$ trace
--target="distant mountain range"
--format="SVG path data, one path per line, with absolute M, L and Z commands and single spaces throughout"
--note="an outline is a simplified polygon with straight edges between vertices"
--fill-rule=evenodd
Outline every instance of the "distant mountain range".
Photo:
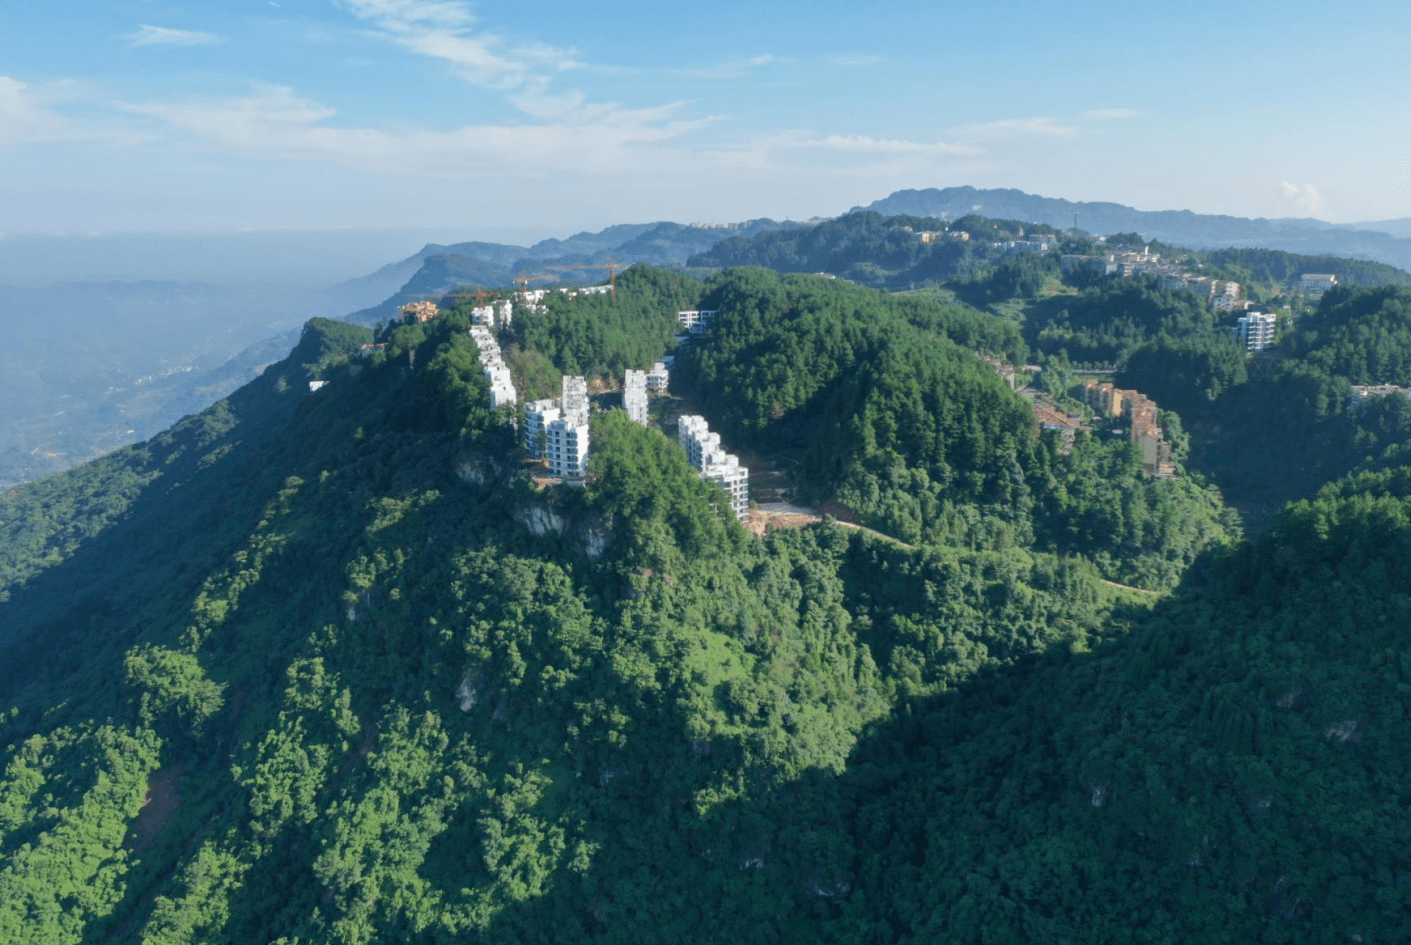
M 705 228 L 666 222 L 614 225 L 596 233 L 581 232 L 565 239 L 546 239 L 530 247 L 482 242 L 426 245 L 420 252 L 328 290 L 330 299 L 345 299 L 348 320 L 368 325 L 394 315 L 398 307 L 416 297 L 447 292 L 459 287 L 508 288 L 519 276 L 545 282 L 601 282 L 608 277 L 607 262 L 680 265 L 731 237 L 750 237 L 764 232 L 807 227 L 802 223 L 757 219 L 727 227 Z M 1147 238 L 1190 248 L 1261 247 L 1308 255 L 1328 254 L 1379 261 L 1411 271 L 1411 218 L 1361 224 L 1334 224 L 1314 219 L 1254 219 L 1180 211 L 1144 211 L 1116 203 L 1071 201 L 1034 195 L 1015 189 L 982 189 L 964 186 L 899 191 L 857 210 L 948 219 L 974 214 L 1068 228 L 1074 225 L 1095 235 L 1136 232 Z
M 1370 259 L 1411 270 L 1411 220 L 1404 219 L 1365 224 L 1337 225 L 1309 218 L 1253 219 L 1179 211 L 1143 211 L 1115 203 L 1074 201 L 1032 195 L 1016 189 L 980 189 L 964 186 L 939 189 L 903 190 L 856 210 L 871 210 L 889 215 L 911 215 L 953 219 L 972 213 L 996 219 L 1041 223 L 1066 229 L 1075 225 L 1095 236 L 1134 231 L 1147 238 L 1191 248 L 1260 247 L 1310 255 L 1329 254 Z
M 348 298 L 382 298 L 381 303 L 348 315 L 348 320 L 367 325 L 393 316 L 397 308 L 416 297 L 446 292 L 459 287 L 509 288 L 520 276 L 543 282 L 594 283 L 608 279 L 610 261 L 623 264 L 684 265 L 689 258 L 732 236 L 750 237 L 766 231 L 800 227 L 804 224 L 758 219 L 726 227 L 698 227 L 669 222 L 614 225 L 596 233 L 581 232 L 566 239 L 548 239 L 529 247 L 479 242 L 446 245 L 428 244 L 420 252 L 360 279 L 351 280 L 333 288 L 330 293 L 345 293 Z
M 73 245 L 52 240 L 7 241 L 10 271 L 58 272 L 56 257 L 68 252 L 118 253 L 104 271 L 136 263 L 138 250 L 170 256 L 166 268 L 193 266 L 212 256 L 245 259 L 263 248 L 265 256 L 278 255 L 293 273 L 302 254 L 312 259 L 305 282 L 255 285 L 254 277 L 223 286 L 170 282 L 72 283 L 20 289 L 0 285 L 0 317 L 11 317 L 19 327 L 9 340 L 19 366 L 0 382 L 0 401 L 8 407 L 4 435 L 0 437 L 0 487 L 48 474 L 133 439 L 139 439 L 229 393 L 294 343 L 290 329 L 317 314 L 371 326 L 417 296 L 441 294 L 462 287 L 507 288 L 523 276 L 540 284 L 605 282 L 608 262 L 682 266 L 727 239 L 811 226 L 803 223 L 758 219 L 723 227 L 699 227 L 664 221 L 618 225 L 526 246 L 485 242 L 427 243 L 419 252 L 328 288 L 315 288 L 319 249 L 306 234 L 266 234 L 279 253 L 255 242 L 257 235 L 197 240 L 185 251 L 174 248 L 172 238 Z M 1411 218 L 1342 225 L 1311 219 L 1252 219 L 1178 211 L 1143 211 L 1118 204 L 1046 198 L 1014 190 L 966 187 L 898 191 L 859 210 L 954 219 L 969 214 L 1071 227 L 1097 234 L 1130 232 L 1189 248 L 1262 247 L 1309 255 L 1327 254 L 1372 260 L 1411 270 Z M 31 348 L 26 326 L 66 330 L 80 342 L 60 359 Z M 346 233 L 325 236 L 340 253 L 359 249 Z M 189 373 L 159 374 L 169 365 L 194 367 Z M 156 371 L 152 382 L 133 387 L 132 379 Z

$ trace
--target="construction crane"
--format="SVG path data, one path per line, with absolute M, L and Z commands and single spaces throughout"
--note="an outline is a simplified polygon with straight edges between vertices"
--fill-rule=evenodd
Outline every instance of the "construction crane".
M 606 264 L 573 265 L 561 266 L 547 266 L 546 269 L 561 271 L 588 270 L 600 270 L 604 268 L 610 269 L 610 293 L 615 299 L 615 282 L 617 270 L 630 268 L 631 264 L 618 264 L 610 257 Z
M 529 282 L 536 281 L 552 280 L 556 277 L 547 274 L 537 273 L 533 275 L 529 275 L 527 270 L 521 270 L 518 278 L 511 280 L 513 284 L 520 286 L 523 292 L 528 292 Z
M 450 292 L 417 294 L 407 296 L 408 298 L 429 299 L 444 299 L 475 298 L 478 306 L 483 306 L 484 302 L 492 296 L 481 287 L 477 285 L 476 292 L 448 293 Z

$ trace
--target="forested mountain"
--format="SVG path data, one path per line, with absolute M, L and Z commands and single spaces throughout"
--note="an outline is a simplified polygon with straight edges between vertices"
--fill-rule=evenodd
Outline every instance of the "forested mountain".
M 1040 197 L 1012 189 L 980 189 L 964 186 L 899 191 L 852 212 L 865 210 L 886 214 L 953 219 L 970 214 L 1044 224 L 1066 230 L 1075 224 L 1091 233 L 1138 232 L 1146 239 L 1195 248 L 1249 247 L 1274 249 L 1295 253 L 1372 259 L 1405 269 L 1411 268 L 1411 242 L 1394 220 L 1388 223 L 1393 233 L 1376 231 L 1376 223 L 1356 227 L 1337 226 L 1313 219 L 1253 219 L 1179 211 L 1143 211 L 1110 202 L 1089 202 Z
M 853 281 L 897 289 L 921 280 L 941 284 L 941 293 L 922 297 L 958 300 L 950 316 L 976 306 L 1004 316 L 985 331 L 1009 331 L 1009 337 L 956 336 L 963 347 L 1041 361 L 1045 374 L 1039 385 L 1072 403 L 1084 378 L 1070 368 L 1107 370 L 1118 385 L 1151 396 L 1190 439 L 1189 469 L 1209 476 L 1231 501 L 1262 524 L 1289 500 L 1309 497 L 1323 484 L 1408 447 L 1402 402 L 1373 403 L 1365 412 L 1349 410 L 1350 384 L 1411 384 L 1411 344 L 1406 311 L 1411 275 L 1384 264 L 1258 249 L 1190 250 L 1145 241 L 1136 233 L 1113 234 L 1103 244 L 1081 236 L 1061 238 L 1050 253 L 1012 252 L 1004 243 L 1051 229 L 970 215 L 949 225 L 973 238 L 922 243 L 916 232 L 947 225 L 941 221 L 859 212 L 806 229 L 728 240 L 691 261 L 696 266 L 754 263 L 787 272 L 842 271 Z M 768 377 L 779 359 L 799 358 L 787 377 L 813 392 L 845 374 L 866 388 L 885 364 L 872 354 L 852 362 L 831 352 L 800 351 L 800 346 L 828 345 L 781 321 L 768 341 L 741 343 L 724 334 L 701 349 L 700 364 L 708 373 L 702 396 L 748 439 L 764 409 L 801 404 L 797 390 L 766 402 L 740 395 L 739 371 L 762 397 L 779 386 Z M 1250 364 L 1234 330 L 1237 313 L 1213 311 L 1207 299 L 1183 289 L 1165 289 L 1156 277 L 1104 277 L 1079 268 L 1060 274 L 1059 253 L 1092 254 L 1145 247 L 1194 275 L 1240 280 L 1262 308 L 1294 306 L 1283 319 L 1282 343 Z M 919 536 L 948 516 L 923 497 L 936 484 L 883 474 L 873 461 L 874 470 L 846 488 L 850 473 L 829 478 L 830 497 L 843 497 L 893 534 Z M 760 442 L 813 443 L 817 467 L 858 469 L 853 457 L 870 442 L 863 427 L 828 436 L 812 424 L 797 430 L 775 419 Z M 1298 276 L 1309 271 L 1334 272 L 1344 284 L 1320 300 L 1297 293 Z M 858 336 L 876 318 L 869 305 L 863 318 L 841 314 L 831 331 Z M 903 344 L 909 358 L 935 356 L 932 345 Z M 942 415 L 928 405 L 900 413 L 931 418 Z M 814 423 L 824 400 L 796 414 Z M 932 464 L 927 474 L 948 482 L 948 471 Z M 889 490 L 876 484 L 890 476 L 898 486 Z M 1140 514 L 1119 516 L 1126 523 L 1147 518 Z M 909 363 L 900 373 L 915 376 L 918 367 Z
M 952 228 L 975 238 L 965 241 L 946 239 L 923 243 L 917 231 L 941 231 L 949 225 L 935 218 L 883 215 L 871 212 L 857 212 L 808 227 L 732 237 L 687 260 L 691 267 L 763 266 L 782 272 L 822 272 L 874 287 L 904 288 L 915 283 L 943 281 L 1003 255 L 1004 249 L 993 245 L 996 240 L 1012 239 L 1026 232 L 1052 233 L 1052 228 L 968 216 L 954 222 Z
M 1172 587 L 1187 566 L 1238 531 L 1232 517 L 1212 491 L 1189 479 L 1151 479 L 1142 475 L 1138 458 L 1126 440 L 1098 440 L 1080 433 L 1077 447 L 1068 451 L 1055 434 L 1036 435 L 1032 410 L 975 352 L 1023 361 L 1026 346 L 1012 321 L 920 296 L 896 296 L 810 276 L 780 276 L 760 269 L 728 271 L 705 284 L 701 305 L 721 312 L 678 364 L 679 373 L 728 442 L 785 453 L 796 461 L 802 492 L 817 499 L 836 499 L 851 507 L 864 523 L 902 539 L 981 548 L 1028 547 L 1092 556 L 1110 579 L 1146 587 Z
M 546 239 L 529 248 L 479 242 L 446 245 L 430 244 L 411 257 L 387 266 L 372 275 L 345 285 L 365 292 L 374 285 L 380 287 L 377 297 L 383 302 L 350 315 L 352 321 L 371 326 L 381 319 L 392 317 L 397 307 L 421 295 L 447 292 L 458 287 L 510 288 L 516 278 L 528 276 L 537 282 L 551 284 L 593 284 L 608 279 L 610 262 L 626 265 L 645 263 L 656 266 L 685 264 L 688 259 L 727 238 L 748 238 L 768 231 L 796 229 L 805 225 L 761 219 L 725 226 L 690 226 L 670 222 L 614 225 L 598 233 L 580 233 L 566 239 Z
M 762 270 L 727 271 L 702 282 L 641 266 L 621 277 L 618 296 L 557 300 L 501 340 L 515 369 L 609 371 L 667 350 L 677 304 L 720 312 L 678 359 L 680 384 L 731 442 L 807 465 L 806 487 L 857 501 L 879 525 L 914 523 L 909 543 L 828 524 L 751 537 L 668 437 L 613 410 L 595 414 L 588 485 L 537 489 L 526 476 L 509 411 L 491 412 L 464 304 L 425 324 L 381 328 L 384 349 L 359 357 L 371 330 L 315 319 L 291 355 L 234 395 L 156 439 L 0 497 L 0 917 L 0 942 L 876 942 L 1401 941 L 1407 934 L 1403 675 L 1411 489 L 1401 468 L 1350 478 L 1284 515 L 1255 545 L 1229 546 L 1228 511 L 1191 481 L 1143 480 L 1126 446 L 1083 436 L 1065 453 L 973 350 L 1022 356 L 1025 342 L 1012 322 L 961 306 Z M 1102 582 L 1124 569 L 1174 595 L 1138 594 Z
M 1106 362 L 1118 364 L 1115 380 L 1123 387 L 1141 390 L 1166 408 L 1178 412 L 1192 446 L 1188 465 L 1209 475 L 1231 501 L 1263 520 L 1288 501 L 1311 496 L 1319 487 L 1358 468 L 1390 461 L 1411 447 L 1411 404 L 1403 397 L 1380 398 L 1353 410 L 1351 385 L 1411 385 L 1411 289 L 1384 284 L 1378 287 L 1341 286 L 1323 296 L 1317 307 L 1294 320 L 1286 317 L 1280 342 L 1250 362 L 1230 330 L 1233 315 L 1217 316 L 1187 291 L 1164 292 L 1151 281 L 1108 280 L 1076 295 L 1057 295 L 1027 305 L 1025 334 L 1042 353 L 1054 357 L 1050 370 L 1062 377 L 1065 363 Z M 1069 375 L 1059 386 L 1076 384 L 1079 378 Z

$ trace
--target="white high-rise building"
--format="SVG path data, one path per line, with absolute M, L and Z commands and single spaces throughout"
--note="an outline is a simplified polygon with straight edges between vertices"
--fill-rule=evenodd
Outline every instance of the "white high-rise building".
M 493 409 L 517 403 L 517 392 L 512 381 L 510 371 L 503 361 L 500 349 L 491 330 L 483 325 L 476 325 L 470 328 L 469 333 L 479 352 L 479 359 L 483 372 L 490 386 L 490 404 Z
M 681 327 L 685 328 L 692 334 L 702 334 L 717 314 L 717 310 L 684 310 L 677 313 L 678 323 Z
M 663 361 L 657 361 L 653 366 L 652 370 L 646 373 L 645 380 L 647 392 L 662 394 L 667 392 L 669 384 L 669 371 Z
M 625 379 L 623 393 L 623 406 L 631 420 L 645 426 L 648 422 L 647 377 L 646 372 L 629 369 L 625 373 Z
M 548 425 L 561 418 L 561 412 L 552 399 L 546 399 L 527 403 L 525 409 L 525 448 L 529 458 L 541 458 L 547 453 L 547 443 Z
M 706 420 L 698 415 L 686 415 L 678 418 L 678 438 L 692 465 L 700 471 L 703 478 L 720 484 L 730 497 L 731 508 L 737 518 L 744 519 L 748 509 L 748 468 L 740 465 L 737 457 L 723 450 L 719 434 L 710 432 Z
M 589 412 L 585 377 L 565 375 L 562 379 L 562 418 L 574 426 L 587 426 Z
M 723 462 L 708 463 L 701 471 L 702 478 L 719 484 L 729 496 L 732 510 L 738 519 L 745 519 L 748 509 L 748 469 L 740 465 L 737 457 L 732 454 L 723 454 Z
M 694 467 L 700 468 L 701 451 L 700 446 L 700 439 L 708 434 L 708 424 L 704 417 L 697 415 L 683 415 L 678 418 L 678 440 L 687 453 L 689 460 Z
M 1255 353 L 1273 345 L 1278 315 L 1271 313 L 1251 312 L 1238 318 L 1236 333 L 1245 343 L 1247 353 Z
M 565 479 L 580 480 L 585 475 L 589 449 L 589 428 L 586 422 L 580 425 L 561 418 L 547 423 L 547 455 L 551 475 Z
M 509 299 L 499 299 L 492 303 L 495 319 L 495 323 L 502 328 L 507 328 L 512 324 L 513 316 L 513 301 Z
M 1331 274 L 1304 273 L 1300 275 L 1299 284 L 1300 290 L 1311 294 L 1321 294 L 1326 292 L 1337 285 L 1337 277 Z

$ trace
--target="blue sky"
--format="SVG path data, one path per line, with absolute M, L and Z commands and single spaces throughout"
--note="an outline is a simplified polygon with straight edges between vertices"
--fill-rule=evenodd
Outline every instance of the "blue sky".
M 1117 201 L 1145 208 L 1354 221 L 1411 216 L 1411 127 L 1405 90 L 1411 75 L 1411 4 L 1199 3 L 1078 8 L 1054 3 L 720 3 L 519 3 L 448 0 L 232 0 L 196 4 L 159 0 L 0 4 L 0 233 L 454 226 L 505 239 L 526 239 L 619 222 L 673 219 L 683 222 L 832 215 L 904 187 L 1001 186 L 1072 199 Z

